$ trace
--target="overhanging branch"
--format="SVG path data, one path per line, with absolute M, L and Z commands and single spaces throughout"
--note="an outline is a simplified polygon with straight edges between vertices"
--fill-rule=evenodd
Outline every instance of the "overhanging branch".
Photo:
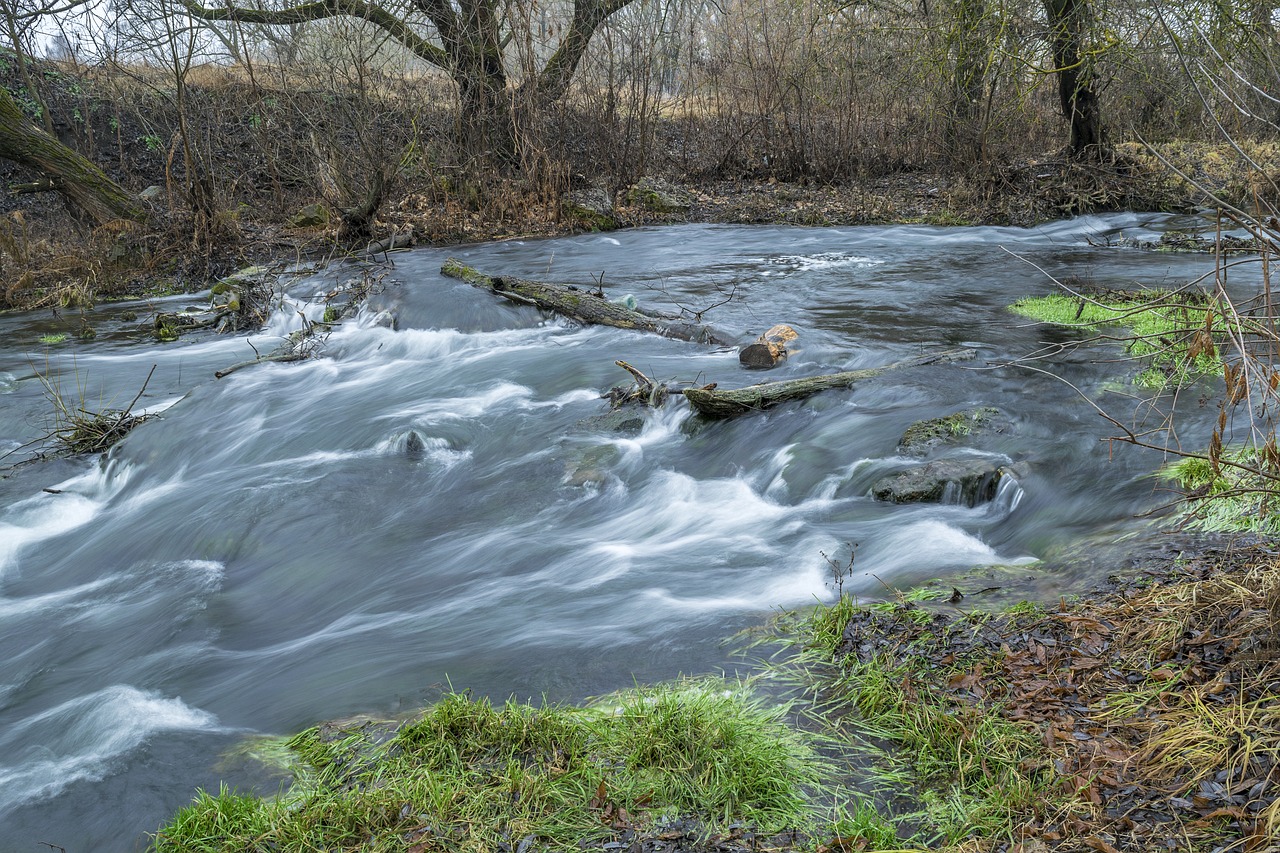
M 450 58 L 444 50 L 416 33 L 404 20 L 378 5 L 360 0 L 318 0 L 277 10 L 252 9 L 228 5 L 221 7 L 205 7 L 191 0 L 184 0 L 183 5 L 192 16 L 205 21 L 227 21 L 274 26 L 293 25 L 336 17 L 347 16 L 367 21 L 383 30 L 421 59 L 447 71 L 452 69 Z

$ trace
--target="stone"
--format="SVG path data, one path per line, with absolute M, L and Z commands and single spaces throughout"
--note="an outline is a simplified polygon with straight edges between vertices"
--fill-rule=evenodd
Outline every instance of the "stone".
M 877 500 L 896 503 L 951 503 L 972 506 L 992 500 L 995 496 L 1002 478 L 1009 475 L 1010 471 L 1000 459 L 986 456 L 968 455 L 934 460 L 881 479 L 872 486 L 872 495 Z
M 151 202 L 159 199 L 163 192 L 162 188 L 157 185 L 152 185 L 147 187 L 139 193 L 139 198 L 144 201 Z
M 666 214 L 687 214 L 692 206 L 692 197 L 686 192 L 659 178 L 644 177 L 631 187 L 627 195 L 628 202 L 653 213 Z
M 979 407 L 956 412 L 946 416 L 918 421 L 909 426 L 900 440 L 898 447 L 900 452 L 923 455 L 938 447 L 958 444 L 969 438 L 995 434 L 1003 434 L 1011 431 L 1012 425 L 997 408 Z
M 629 436 L 639 435 L 643 431 L 646 421 L 644 410 L 633 406 L 627 406 L 605 414 L 588 417 L 579 422 L 578 426 L 582 429 L 602 433 L 613 433 Z
M 566 193 L 561 200 L 561 208 L 563 216 L 581 223 L 592 230 L 607 231 L 618 229 L 619 225 L 611 195 L 604 188 L 590 188 Z
M 288 224 L 293 227 L 302 228 L 319 227 L 327 225 L 330 219 L 329 209 L 320 203 L 313 203 L 303 207 L 290 219 Z

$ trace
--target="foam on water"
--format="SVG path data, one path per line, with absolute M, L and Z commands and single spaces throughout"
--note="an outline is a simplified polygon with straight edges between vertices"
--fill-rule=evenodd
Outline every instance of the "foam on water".
M 531 388 L 500 379 L 478 393 L 466 396 L 431 399 L 390 411 L 379 416 L 380 420 L 412 418 L 416 422 L 423 425 L 476 418 L 502 408 L 520 408 L 531 402 L 534 393 Z
M 761 611 L 782 606 L 792 606 L 819 601 L 827 595 L 827 581 L 822 571 L 811 565 L 795 568 L 780 567 L 765 583 L 754 586 L 736 585 L 734 594 L 709 595 L 681 594 L 669 588 L 650 588 L 643 593 L 643 597 L 660 608 L 689 613 L 719 613 L 735 611 Z
M 187 705 L 180 700 L 126 685 L 115 685 L 69 701 L 10 726 L 0 737 L 0 811 L 26 801 L 54 796 L 75 781 L 104 779 L 128 755 L 155 733 L 167 731 L 215 731 L 219 729 L 215 716 Z
M 892 583 L 892 578 L 909 569 L 934 566 L 947 567 L 970 566 L 1006 562 L 997 552 L 977 537 L 941 520 L 930 519 L 915 522 L 890 530 L 875 540 L 865 543 L 858 553 L 857 568 L 864 579 Z
M 833 268 L 866 268 L 885 264 L 884 260 L 843 252 L 825 252 L 812 255 L 783 255 L 762 259 L 765 264 L 788 267 L 792 271 L 803 272 Z
M 16 564 L 19 552 L 28 547 L 76 529 L 92 520 L 107 502 L 128 483 L 133 467 L 115 460 L 52 487 L 57 493 L 44 492 L 9 505 L 0 512 L 0 577 Z
M 546 345 L 548 336 L 577 332 L 575 328 L 553 324 L 542 325 L 534 327 L 477 332 L 466 332 L 455 329 L 408 329 L 394 330 L 373 323 L 371 319 L 350 323 L 351 329 L 343 327 L 333 333 L 329 340 L 330 348 L 347 361 L 361 357 L 373 358 L 380 367 L 392 362 L 407 360 L 417 362 L 449 358 L 451 366 L 473 363 L 478 360 L 498 358 L 517 352 L 538 350 Z
M 446 469 L 472 458 L 472 452 L 468 450 L 455 450 L 446 439 L 436 436 L 423 435 L 413 430 L 393 435 L 378 442 L 373 451 L 380 455 L 415 456 Z M 416 439 L 419 448 L 412 447 L 412 439 Z

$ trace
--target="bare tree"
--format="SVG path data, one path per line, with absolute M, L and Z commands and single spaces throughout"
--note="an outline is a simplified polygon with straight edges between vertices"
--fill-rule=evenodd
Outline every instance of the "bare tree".
M 1069 152 L 1073 157 L 1082 159 L 1099 156 L 1104 148 L 1100 103 L 1094 66 L 1094 56 L 1087 42 L 1094 10 L 1091 0 L 1043 0 L 1048 22 L 1051 51 L 1058 82 L 1060 110 L 1069 123 Z
M 182 0 L 192 16 L 208 21 L 230 21 L 275 26 L 287 26 L 338 17 L 358 18 L 382 29 L 420 59 L 446 72 L 456 84 L 461 108 L 458 136 L 464 150 L 488 164 L 510 169 L 519 164 L 521 155 L 514 104 L 555 101 L 564 95 L 594 33 L 607 18 L 636 0 L 573 0 L 572 14 L 554 51 L 535 73 L 520 80 L 508 67 L 507 47 L 522 23 L 518 11 L 498 0 L 393 0 L 385 5 L 369 0 L 316 0 L 271 8 L 236 6 L 203 6 L 192 0 Z M 513 76 L 519 85 L 512 90 Z

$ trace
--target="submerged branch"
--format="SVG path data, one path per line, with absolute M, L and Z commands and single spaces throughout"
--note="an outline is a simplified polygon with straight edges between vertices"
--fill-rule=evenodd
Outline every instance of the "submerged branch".
M 525 279 L 509 276 L 489 276 L 454 259 L 448 259 L 441 269 L 442 274 L 490 291 L 511 301 L 532 306 L 558 314 L 583 325 L 600 325 L 649 332 L 680 340 L 718 345 L 730 345 L 729 341 L 711 328 L 702 324 L 685 322 L 674 316 L 636 310 L 607 300 L 600 291 L 587 291 L 574 286 Z

